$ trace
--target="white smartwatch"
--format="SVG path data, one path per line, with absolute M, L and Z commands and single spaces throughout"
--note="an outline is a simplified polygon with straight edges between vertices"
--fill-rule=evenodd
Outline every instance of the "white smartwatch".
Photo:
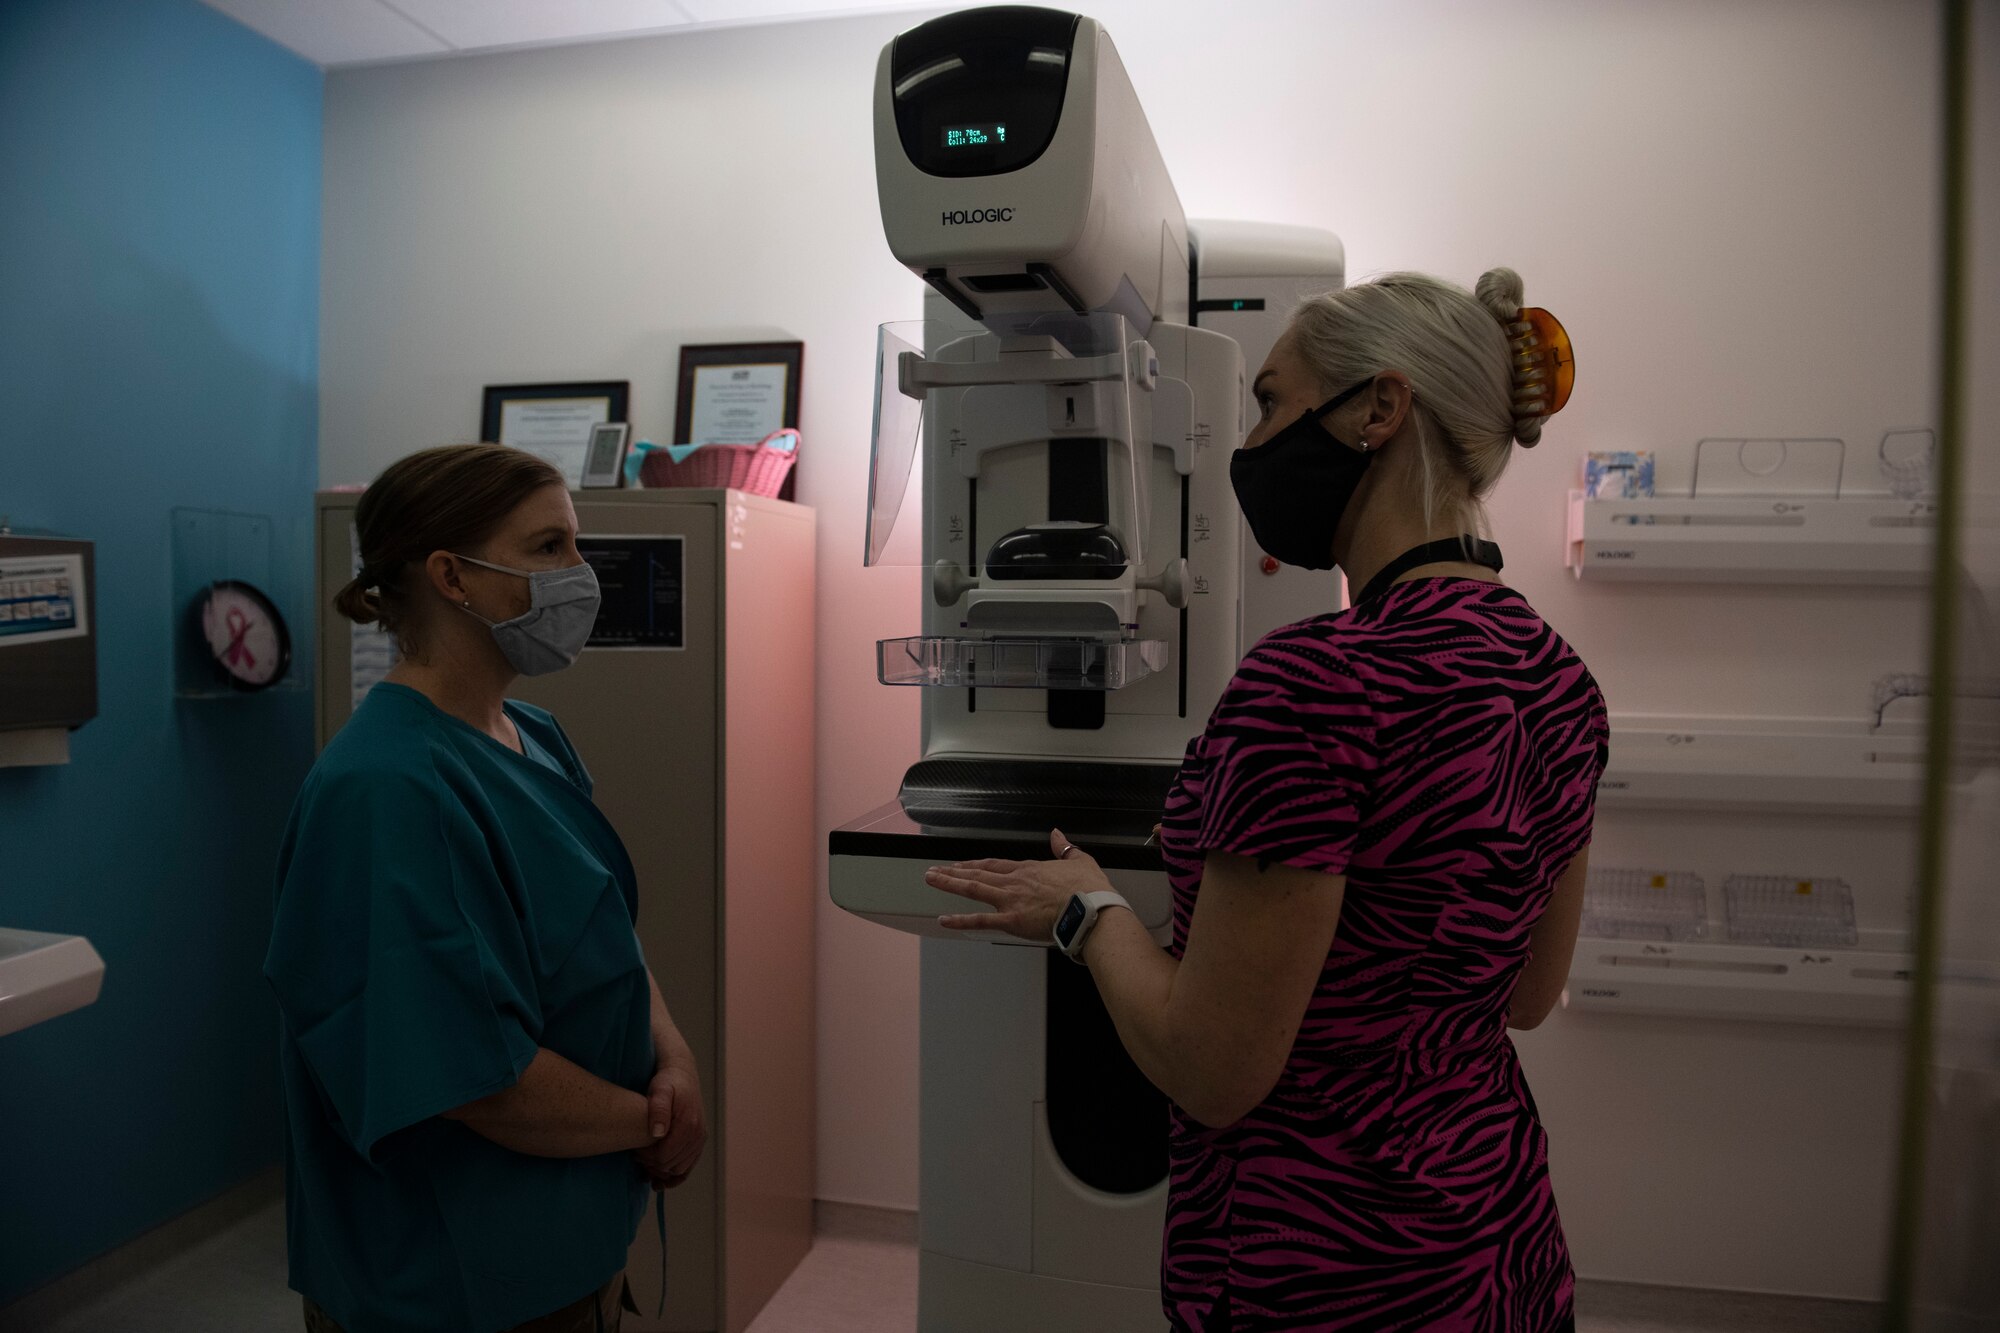
M 1102 911 L 1109 907 L 1122 907 L 1131 911 L 1129 902 L 1117 891 L 1105 890 L 1083 894 L 1073 894 L 1055 923 L 1052 934 L 1055 945 L 1073 962 L 1082 964 L 1081 952 L 1084 942 Z

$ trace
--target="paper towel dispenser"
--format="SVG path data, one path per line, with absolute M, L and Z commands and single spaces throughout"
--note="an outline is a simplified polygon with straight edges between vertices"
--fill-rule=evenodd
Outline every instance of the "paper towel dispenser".
M 68 761 L 68 732 L 97 716 L 96 607 L 94 597 L 94 543 L 75 539 L 0 533 L 0 765 L 60 763 Z

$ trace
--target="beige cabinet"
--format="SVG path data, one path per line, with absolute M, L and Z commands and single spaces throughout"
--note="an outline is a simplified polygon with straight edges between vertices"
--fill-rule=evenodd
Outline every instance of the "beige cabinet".
M 670 1008 L 697 1055 L 709 1113 L 710 1144 L 701 1167 L 667 1198 L 667 1317 L 657 1322 L 661 1255 L 650 1218 L 633 1246 L 628 1272 L 643 1316 L 625 1327 L 691 1333 L 743 1330 L 810 1247 L 814 1174 L 814 513 L 798 505 L 723 490 L 577 491 L 580 544 L 599 566 L 606 597 L 597 637 L 572 669 L 518 682 L 515 695 L 554 712 L 595 778 L 597 802 L 625 840 L 640 881 L 639 936 Z M 329 492 L 318 497 L 318 740 L 323 745 L 352 712 L 356 675 L 381 666 L 387 648 L 331 611 L 330 599 L 354 570 L 352 517 L 357 495 Z

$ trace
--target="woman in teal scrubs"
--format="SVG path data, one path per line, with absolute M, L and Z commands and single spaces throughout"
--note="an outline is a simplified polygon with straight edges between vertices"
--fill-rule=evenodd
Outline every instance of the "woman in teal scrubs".
M 402 659 L 327 746 L 301 790 L 281 852 L 274 931 L 265 969 L 282 1009 L 281 1063 L 289 1120 L 288 1231 L 292 1286 L 304 1295 L 308 1329 L 349 1333 L 554 1333 L 617 1327 L 624 1260 L 651 1191 L 685 1179 L 705 1143 L 702 1097 L 691 1054 L 666 1009 L 635 938 L 636 884 L 621 840 L 594 805 L 585 767 L 551 714 L 504 697 L 516 677 L 565 667 L 581 649 L 596 615 L 596 578 L 576 549 L 574 511 L 559 473 L 519 450 L 479 445 L 425 450 L 390 467 L 358 502 L 361 573 L 335 600 L 342 614 L 396 633 Z

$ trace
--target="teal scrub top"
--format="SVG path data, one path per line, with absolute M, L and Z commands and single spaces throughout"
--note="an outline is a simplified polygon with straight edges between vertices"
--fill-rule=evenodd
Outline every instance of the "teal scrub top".
M 377 684 L 308 774 L 281 849 L 274 931 L 264 970 L 282 1009 L 281 1068 L 289 1126 L 287 1211 L 291 1283 L 352 1333 L 489 1333 L 549 1313 L 594 1291 L 622 1269 L 650 1188 L 630 1154 L 556 1160 L 514 1153 L 439 1114 L 513 1085 L 541 1046 L 612 1082 L 643 1093 L 653 1071 L 648 974 L 635 933 L 636 880 L 621 841 L 591 799 L 591 779 L 552 715 L 518 701 L 505 704 L 527 750 L 520 755 L 399 684 Z

